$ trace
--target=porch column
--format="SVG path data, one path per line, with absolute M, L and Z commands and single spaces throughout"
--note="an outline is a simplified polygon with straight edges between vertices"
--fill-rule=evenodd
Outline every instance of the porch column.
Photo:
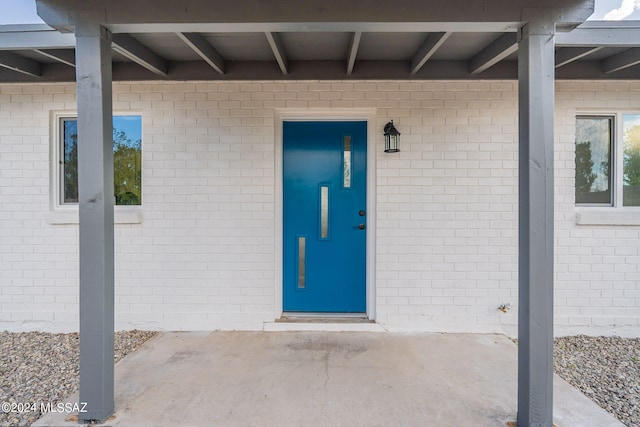
M 518 406 L 517 427 L 552 427 L 553 407 L 553 273 L 554 251 L 554 174 L 553 166 L 554 150 L 554 39 L 555 24 L 551 18 L 528 22 L 519 33 L 518 71 L 519 87 L 519 305 L 518 332 Z
M 78 152 L 80 287 L 80 402 L 86 402 L 86 411 L 79 414 L 79 422 L 103 421 L 113 413 L 114 407 L 114 199 L 112 110 L 111 33 L 96 22 L 78 22 L 75 27 L 76 41 L 76 68 L 78 123 Z

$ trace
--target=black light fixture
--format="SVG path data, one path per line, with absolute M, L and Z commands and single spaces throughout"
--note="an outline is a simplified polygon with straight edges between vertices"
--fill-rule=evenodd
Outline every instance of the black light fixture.
M 384 128 L 385 144 L 385 153 L 394 153 L 400 151 L 399 147 L 400 133 L 395 127 L 392 120 L 386 124 Z

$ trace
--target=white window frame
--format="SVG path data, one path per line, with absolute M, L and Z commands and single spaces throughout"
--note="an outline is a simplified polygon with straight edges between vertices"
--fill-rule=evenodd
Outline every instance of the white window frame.
M 47 218 L 48 224 L 79 224 L 79 212 L 77 203 L 63 203 L 63 182 L 62 157 L 63 131 L 62 121 L 66 119 L 77 119 L 77 111 L 68 110 L 51 112 L 50 122 L 50 210 Z M 114 204 L 114 222 L 118 224 L 137 224 L 142 222 L 142 205 L 123 206 Z M 112 116 L 141 116 L 141 123 L 144 137 L 144 119 L 142 112 L 132 111 L 114 111 Z M 144 147 L 144 138 L 142 143 Z
M 623 180 L 624 172 L 623 163 L 624 159 L 623 122 L 623 116 L 627 114 L 640 114 L 640 108 L 636 109 L 617 109 L 613 111 L 576 111 L 575 117 L 594 117 L 613 118 L 612 141 L 612 147 L 613 152 L 612 159 L 612 188 L 613 194 L 611 206 L 583 204 L 574 203 L 576 212 L 576 224 L 583 225 L 640 225 L 640 206 L 623 206 Z M 575 136 L 574 138 L 574 151 L 575 149 Z M 575 174 L 574 176 L 574 187 L 575 185 Z

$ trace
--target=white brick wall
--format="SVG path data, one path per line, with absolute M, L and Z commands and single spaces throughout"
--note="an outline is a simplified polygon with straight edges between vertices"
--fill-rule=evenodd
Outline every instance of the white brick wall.
M 276 258 L 275 109 L 376 109 L 375 134 L 392 118 L 402 133 L 401 153 L 383 154 L 381 134 L 376 141 L 377 216 L 376 321 L 391 329 L 474 332 L 504 332 L 515 335 L 517 314 L 517 82 L 408 82 L 370 81 L 364 82 L 272 82 L 114 83 L 114 110 L 140 112 L 143 117 L 143 222 L 116 225 L 116 327 L 179 330 L 258 329 L 276 316 L 275 285 Z M 50 114 L 55 111 L 75 110 L 74 84 L 16 85 L 0 85 L 0 329 L 70 331 L 78 328 L 77 225 L 50 224 Z M 577 108 L 640 108 L 640 84 L 636 82 L 562 82 L 557 84 L 556 141 L 556 322 L 558 334 L 577 332 L 640 335 L 640 227 L 576 226 L 574 202 L 574 117 Z M 506 315 L 496 309 L 507 302 L 513 307 Z
M 464 331 L 503 331 L 516 324 L 513 311 L 505 315 L 496 309 L 503 303 L 515 304 L 517 297 L 517 184 L 516 103 L 515 82 L 427 82 L 423 83 L 402 83 L 385 98 L 396 107 L 378 113 L 385 118 L 399 116 L 395 121 L 402 132 L 402 153 L 392 156 L 378 155 L 378 261 L 378 320 L 393 327 L 427 330 Z
M 640 112 L 640 84 L 636 82 L 565 82 L 557 84 L 556 133 L 557 148 L 556 153 L 556 231 L 556 329 L 565 333 L 590 333 L 594 331 L 623 335 L 640 336 L 640 226 L 598 226 L 576 225 L 576 211 L 574 207 L 574 191 L 575 159 L 574 146 L 575 114 L 586 111 L 608 113 L 627 112 Z

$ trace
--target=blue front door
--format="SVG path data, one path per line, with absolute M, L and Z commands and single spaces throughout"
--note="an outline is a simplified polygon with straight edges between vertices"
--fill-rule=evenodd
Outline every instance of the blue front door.
M 283 122 L 284 216 L 283 311 L 305 312 L 364 313 L 366 309 L 366 141 L 367 128 L 366 122 L 295 122 Z

